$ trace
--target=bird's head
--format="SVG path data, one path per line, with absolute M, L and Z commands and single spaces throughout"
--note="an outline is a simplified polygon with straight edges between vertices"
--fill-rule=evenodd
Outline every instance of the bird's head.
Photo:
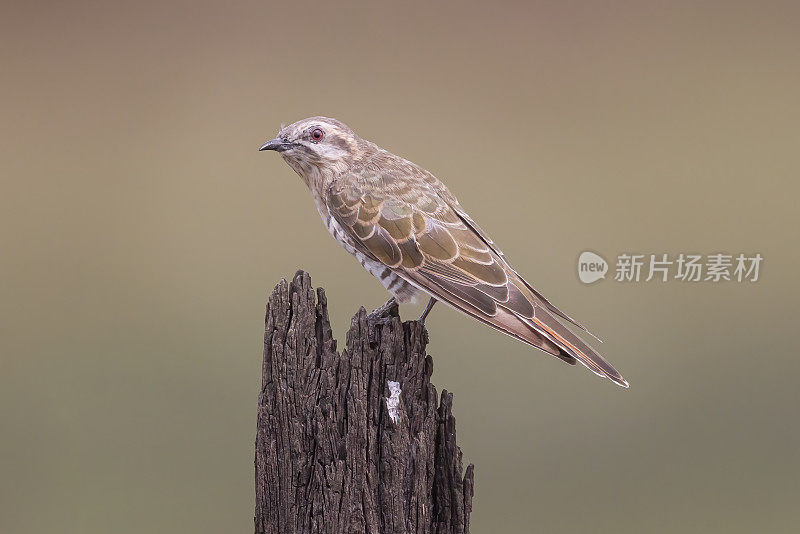
M 277 152 L 302 176 L 315 170 L 334 170 L 346 168 L 360 152 L 361 139 L 348 127 L 336 119 L 324 117 L 311 117 L 281 128 L 276 138 L 269 140 L 261 146 L 260 151 L 272 150 Z

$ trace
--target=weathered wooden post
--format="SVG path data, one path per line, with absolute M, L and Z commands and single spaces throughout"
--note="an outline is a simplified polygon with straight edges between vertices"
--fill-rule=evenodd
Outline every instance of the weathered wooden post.
M 323 533 L 327 534 L 468 533 L 473 489 L 473 465 L 462 478 L 461 452 L 456 443 L 455 420 L 451 413 L 452 395 L 443 390 L 440 403 L 430 379 L 433 361 L 425 352 L 428 331 L 415 321 L 401 323 L 396 305 L 369 315 L 362 309 L 353 317 L 344 351 L 339 355 L 330 327 L 324 289 L 313 290 L 309 274 L 299 271 L 289 284 L 284 279 L 275 287 L 267 305 L 261 392 L 259 396 L 255 461 L 256 506 L 255 534 Z

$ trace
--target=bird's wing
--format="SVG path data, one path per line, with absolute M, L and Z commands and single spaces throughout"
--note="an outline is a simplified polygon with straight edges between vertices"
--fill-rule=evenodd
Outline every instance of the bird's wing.
M 457 215 L 461 218 L 465 225 L 472 229 L 496 254 L 506 261 L 506 266 L 513 271 L 522 282 L 542 303 L 549 311 L 589 334 L 597 340 L 603 342 L 596 335 L 591 332 L 584 326 L 559 309 L 527 282 L 508 263 L 503 253 L 489 237 L 466 212 L 456 200 L 452 200 L 449 204 Z
M 385 182 L 379 187 L 364 180 L 353 184 L 334 184 L 327 191 L 327 204 L 332 217 L 342 226 L 362 253 L 384 264 L 410 283 L 464 313 L 509 335 L 573 364 L 578 361 L 597 374 L 627 388 L 627 381 L 595 351 L 559 321 L 556 315 L 566 318 L 526 283 L 506 262 L 491 240 L 474 225 L 465 213 L 459 213 L 431 184 L 423 182 L 405 185 L 394 180 L 389 188 Z

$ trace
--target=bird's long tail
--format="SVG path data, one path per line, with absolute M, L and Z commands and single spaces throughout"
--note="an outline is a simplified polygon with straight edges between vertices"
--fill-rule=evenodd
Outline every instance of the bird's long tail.
M 616 369 L 591 347 L 562 323 L 548 309 L 537 303 L 534 307 L 534 313 L 532 318 L 520 318 L 526 322 L 530 321 L 537 332 L 545 337 L 594 373 L 600 376 L 606 377 L 621 386 L 627 388 L 629 384 Z

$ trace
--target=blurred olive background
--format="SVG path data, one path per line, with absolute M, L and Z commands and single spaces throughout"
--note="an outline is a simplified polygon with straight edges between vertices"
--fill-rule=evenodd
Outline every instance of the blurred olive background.
M 6 2 L 0 14 L 0 113 L 0 530 L 4 533 L 248 532 L 253 528 L 253 452 L 265 299 L 277 281 L 304 267 L 328 293 L 334 330 L 342 345 L 350 317 L 360 305 L 376 307 L 387 295 L 327 234 L 302 183 L 275 154 L 256 151 L 283 123 L 318 114 L 340 118 L 362 135 L 424 166 L 442 178 L 518 267 L 544 294 L 603 338 L 602 352 L 632 383 L 628 391 L 491 331 L 442 306 L 429 318 L 435 385 L 455 392 L 459 439 L 466 461 L 477 464 L 473 532 L 796 533 L 800 519 L 800 448 L 797 331 L 800 140 L 800 10 L 795 2 L 576 2 L 351 4 L 312 2 L 147 2 Z M 761 253 L 765 260 L 757 283 L 579 283 L 576 256 L 588 248 L 612 260 L 620 253 Z M 420 309 L 405 307 L 403 315 L 413 319 Z

